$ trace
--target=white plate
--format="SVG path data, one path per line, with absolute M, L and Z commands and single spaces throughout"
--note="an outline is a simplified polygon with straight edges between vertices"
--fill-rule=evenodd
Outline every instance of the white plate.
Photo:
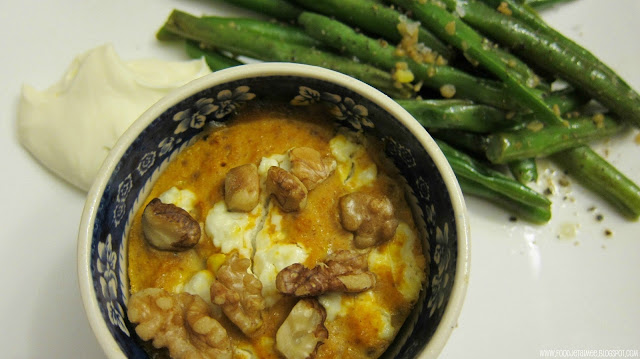
M 4 161 L 2 166 L 0 246 L 0 281 L 3 285 L 0 318 L 3 328 L 0 343 L 6 358 L 104 358 L 90 331 L 82 310 L 75 275 L 75 239 L 85 195 L 62 182 L 40 166 L 17 142 L 15 132 L 16 106 L 21 84 L 28 83 L 42 90 L 57 81 L 76 54 L 110 41 L 124 59 L 155 57 L 166 59 L 185 59 L 181 47 L 158 43 L 152 36 L 174 7 L 193 13 L 248 14 L 215 1 L 144 0 L 130 1 L 31 0 L 26 1 L 3 1 L 0 7 L 3 58 L 1 95 L 0 148 Z M 556 185 L 552 221 L 544 226 L 534 226 L 521 222 L 509 222 L 507 214 L 479 200 L 468 199 L 472 234 L 472 276 L 465 304 L 459 323 L 443 353 L 441 358 L 541 358 L 541 350 L 593 350 L 597 352 L 575 352 L 573 357 L 595 357 L 598 350 L 625 349 L 638 351 L 640 347 L 640 281 L 635 277 L 640 271 L 640 223 L 626 221 L 604 202 L 573 183 L 568 187 L 557 186 L 559 173 L 542 175 Z M 640 90 L 640 42 L 636 39 L 640 29 L 640 2 L 636 0 L 577 0 L 572 3 L 546 11 L 543 16 L 552 24 L 602 58 L 635 88 Z M 636 182 L 640 183 L 640 145 L 633 141 L 639 131 L 634 129 L 629 134 L 597 146 L 598 151 Z M 572 353 L 564 351 L 554 354 L 566 357 Z

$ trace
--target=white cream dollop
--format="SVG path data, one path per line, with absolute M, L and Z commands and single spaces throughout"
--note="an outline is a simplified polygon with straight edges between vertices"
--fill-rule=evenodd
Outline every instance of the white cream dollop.
M 203 59 L 186 61 L 168 61 L 153 59 L 122 61 L 111 44 L 105 44 L 76 57 L 60 81 L 44 91 L 39 91 L 28 85 L 23 86 L 18 109 L 18 134 L 20 142 L 45 166 L 64 179 L 83 190 L 89 189 L 103 161 L 118 139 L 137 118 L 154 103 L 171 91 L 193 80 L 211 72 Z

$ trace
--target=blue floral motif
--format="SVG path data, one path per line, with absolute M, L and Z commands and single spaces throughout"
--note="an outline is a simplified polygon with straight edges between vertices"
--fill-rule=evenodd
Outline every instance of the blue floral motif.
M 131 190 L 133 185 L 132 181 L 132 177 L 130 173 L 119 185 L 118 188 L 117 201 L 120 202 L 124 202 Z
M 436 310 L 441 309 L 444 304 L 445 297 L 449 291 L 447 290 L 450 283 L 449 272 L 449 266 L 451 259 L 451 252 L 448 244 L 449 236 L 448 223 L 444 223 L 444 229 L 436 228 L 436 242 L 437 244 L 433 252 L 432 258 L 437 267 L 437 273 L 432 277 L 431 285 L 432 295 L 427 304 L 427 308 L 429 312 L 430 317 L 434 314 Z
M 111 324 L 118 327 L 128 336 L 130 335 L 124 320 L 124 310 L 117 300 L 118 296 L 118 279 L 116 275 L 117 261 L 117 253 L 112 250 L 112 236 L 108 235 L 105 242 L 98 242 L 98 257 L 96 261 L 96 267 L 100 276 L 100 286 L 102 294 L 107 304 L 107 313 Z
M 137 171 L 139 172 L 140 176 L 142 176 L 154 165 L 156 157 L 156 153 L 157 152 L 154 151 L 147 153 L 142 157 L 137 167 Z
M 218 102 L 218 107 L 215 111 L 215 115 L 216 119 L 221 119 L 227 115 L 233 112 L 241 105 L 245 102 L 254 98 L 255 98 L 255 94 L 248 92 L 251 89 L 247 86 L 240 86 L 232 91 L 227 89 L 219 92 L 216 98 Z
M 326 92 L 321 93 L 315 90 L 305 86 L 299 86 L 299 93 L 289 102 L 293 105 L 308 105 L 320 102 L 324 102 L 330 106 L 329 112 L 338 120 L 342 121 L 346 121 L 355 129 L 359 131 L 364 127 L 375 128 L 374 124 L 368 117 L 369 113 L 368 109 L 364 106 L 356 103 L 352 98 L 348 97 L 343 98 L 339 95 Z
M 173 137 L 169 137 L 164 139 L 158 144 L 158 148 L 160 149 L 159 154 L 159 156 L 163 156 L 172 150 L 174 146 L 175 138 Z
M 123 218 L 126 212 L 126 207 L 125 202 L 118 202 L 115 206 L 113 213 L 114 223 L 115 227 L 119 226 L 119 225 Z
M 356 130 L 361 130 L 363 126 L 373 128 L 374 126 L 372 122 L 368 118 L 368 112 L 367 108 L 354 102 L 351 98 L 347 97 L 344 100 L 336 104 L 330 111 L 337 120 L 347 120 Z
M 411 168 L 416 166 L 416 162 L 414 157 L 410 149 L 403 145 L 404 144 L 399 143 L 392 138 L 388 137 L 389 145 L 387 150 L 390 155 L 398 159 L 404 163 L 407 168 Z
M 290 103 L 295 106 L 301 106 L 313 104 L 320 102 L 321 96 L 319 92 L 315 90 L 305 86 L 299 86 L 299 94 L 292 99 Z
M 425 221 L 429 224 L 434 225 L 435 223 L 435 208 L 433 204 L 429 205 L 425 208 Z
M 202 98 L 197 100 L 192 107 L 177 113 L 173 116 L 173 120 L 180 123 L 174 131 L 174 134 L 179 134 L 185 131 L 190 127 L 198 129 L 203 127 L 207 118 L 206 116 L 218 110 L 219 106 L 215 104 L 213 98 Z
M 323 92 L 321 96 L 321 101 L 330 104 L 334 105 L 338 105 L 342 100 L 342 97 L 336 94 L 332 94 L 327 92 Z
M 416 185 L 418 194 L 420 198 L 426 201 L 430 201 L 430 189 L 429 185 L 424 179 L 422 176 L 419 176 L 416 181 Z
M 399 145 L 399 149 L 400 159 L 406 164 L 408 168 L 411 168 L 416 166 L 416 162 L 414 157 L 410 149 L 403 145 Z

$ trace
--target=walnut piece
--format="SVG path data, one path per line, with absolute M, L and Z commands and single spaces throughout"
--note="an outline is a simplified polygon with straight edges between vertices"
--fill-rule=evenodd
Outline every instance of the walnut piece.
M 173 204 L 164 204 L 159 198 L 154 198 L 146 206 L 142 216 L 142 228 L 144 236 L 148 243 L 157 249 L 171 251 L 182 251 L 191 248 L 197 244 L 201 236 L 201 229 L 199 223 L 185 210 Z
M 328 292 L 362 292 L 375 286 L 376 280 L 375 275 L 368 271 L 367 254 L 353 251 L 343 250 L 328 256 L 325 262 L 321 263 L 310 269 L 299 263 L 295 263 L 283 269 L 276 277 L 276 288 L 282 293 L 301 297 L 316 296 Z
M 212 302 L 220 306 L 225 315 L 248 336 L 256 332 L 263 325 L 262 312 L 265 308 L 265 303 L 262 293 L 262 283 L 252 274 L 247 271 L 251 264 L 249 259 L 239 257 L 238 252 L 232 252 L 218 270 L 216 277 L 210 289 L 210 293 Z
M 298 301 L 276 333 L 276 347 L 285 358 L 290 359 L 308 359 L 313 358 L 319 346 L 323 344 L 328 337 L 328 331 L 324 325 L 326 317 L 326 311 L 316 299 L 307 298 Z
M 394 209 L 390 199 L 383 195 L 377 196 L 359 192 L 354 192 L 341 197 L 339 201 L 340 214 L 340 218 L 343 228 L 354 233 L 354 243 L 356 247 L 361 249 L 377 245 L 392 238 L 398 225 L 398 221 L 394 214 Z
M 151 340 L 154 347 L 158 348 L 167 347 L 172 359 L 210 358 L 231 359 L 232 353 L 231 342 L 224 327 L 210 315 L 210 307 L 201 297 L 186 293 L 173 294 L 158 288 L 149 288 L 131 295 L 128 304 L 128 316 L 132 323 L 137 323 L 136 332 L 142 340 Z
M 231 211 L 235 211 L 250 212 L 259 203 L 260 181 L 257 166 L 254 164 L 246 164 L 234 168 L 229 171 L 225 177 L 224 190 L 224 197 L 227 208 Z
M 293 212 L 303 209 L 306 205 L 308 191 L 304 184 L 293 174 L 277 166 L 273 166 L 268 169 L 266 184 L 267 191 L 274 196 L 281 209 L 286 212 Z
M 291 164 L 291 173 L 297 177 L 305 186 L 309 191 L 313 189 L 332 174 L 336 167 L 336 160 L 329 156 L 323 157 L 317 150 L 307 147 L 297 147 L 289 150 L 289 156 Z

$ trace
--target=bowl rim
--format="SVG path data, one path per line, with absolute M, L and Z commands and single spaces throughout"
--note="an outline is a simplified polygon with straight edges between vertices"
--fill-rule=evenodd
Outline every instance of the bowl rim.
M 77 273 L 84 310 L 95 337 L 109 358 L 125 358 L 119 346 L 111 334 L 102 317 L 92 283 L 92 276 L 90 271 L 91 239 L 99 204 L 109 179 L 119 160 L 143 129 L 170 107 L 196 93 L 216 85 L 252 77 L 283 76 L 303 77 L 332 82 L 348 89 L 374 102 L 401 122 L 417 139 L 433 160 L 441 175 L 449 194 L 456 221 L 457 245 L 456 277 L 453 283 L 451 295 L 442 318 L 431 339 L 421 351 L 418 357 L 424 359 L 437 357 L 442 350 L 455 327 L 464 302 L 470 274 L 470 232 L 467 211 L 460 187 L 451 167 L 434 140 L 417 120 L 391 98 L 368 84 L 347 75 L 321 67 L 302 64 L 281 62 L 247 64 L 217 71 L 192 81 L 172 91 L 155 103 L 136 119 L 115 144 L 102 164 L 87 196 L 80 222 L 77 247 Z

